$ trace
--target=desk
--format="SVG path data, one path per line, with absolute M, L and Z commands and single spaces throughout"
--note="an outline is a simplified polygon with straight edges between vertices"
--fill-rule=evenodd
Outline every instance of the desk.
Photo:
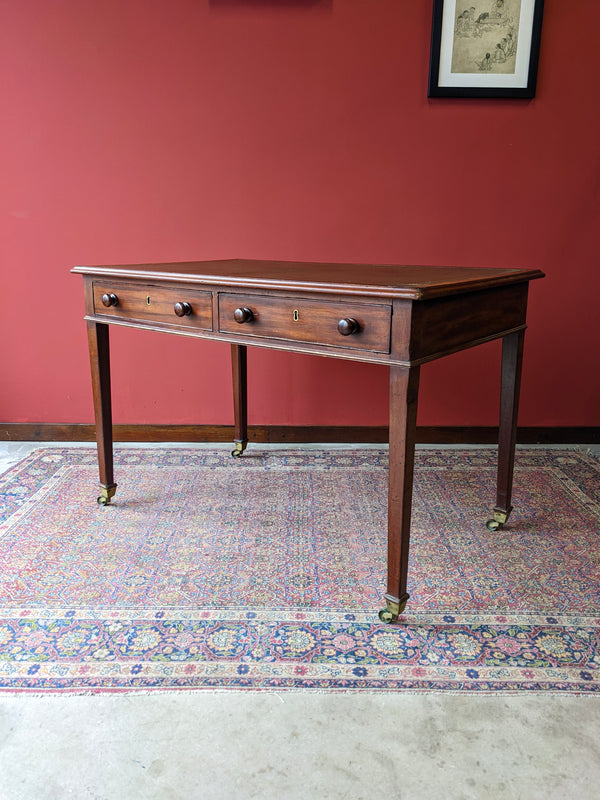
M 98 502 L 106 506 L 114 495 L 109 340 L 109 324 L 227 342 L 231 345 L 235 427 L 233 457 L 240 457 L 247 445 L 247 345 L 387 365 L 389 369 L 389 462 L 387 589 L 380 619 L 386 623 L 397 619 L 406 605 L 416 421 L 420 366 L 429 361 L 501 337 L 503 341 L 496 507 L 487 525 L 492 532 L 502 527 L 510 516 L 517 415 L 529 281 L 544 276 L 539 270 L 307 263 L 241 260 L 77 267 L 71 271 L 83 275 L 96 427 L 101 492 Z

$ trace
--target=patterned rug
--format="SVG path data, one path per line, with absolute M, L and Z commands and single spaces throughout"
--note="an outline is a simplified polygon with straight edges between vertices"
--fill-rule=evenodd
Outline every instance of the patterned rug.
M 240 459 L 232 459 L 227 449 L 115 449 L 117 493 L 112 506 L 98 507 L 96 454 L 93 448 L 41 449 L 0 477 L 0 691 L 56 692 L 141 691 L 168 689 L 265 689 L 499 692 L 503 691 L 596 692 L 600 691 L 600 462 L 591 454 L 570 450 L 518 450 L 515 472 L 514 511 L 506 529 L 492 534 L 484 527 L 495 492 L 495 449 L 417 451 L 409 580 L 410 602 L 397 624 L 385 626 L 376 617 L 385 591 L 387 459 L 386 449 L 261 450 L 256 444 Z

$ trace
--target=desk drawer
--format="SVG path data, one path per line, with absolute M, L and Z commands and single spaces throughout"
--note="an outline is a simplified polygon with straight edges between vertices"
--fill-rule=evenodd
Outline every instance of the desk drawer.
M 341 301 L 323 301 L 298 298 L 224 293 L 219 295 L 219 332 L 252 337 L 286 340 L 382 353 L 389 353 L 390 347 L 391 306 Z
M 187 288 L 171 288 L 156 286 L 141 286 L 108 282 L 94 283 L 93 290 L 94 313 L 99 316 L 104 316 L 127 320 L 206 330 L 212 330 L 212 310 L 211 293 Z

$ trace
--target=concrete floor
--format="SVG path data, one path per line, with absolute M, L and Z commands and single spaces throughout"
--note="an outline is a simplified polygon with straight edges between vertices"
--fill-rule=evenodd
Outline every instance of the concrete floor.
M 573 798 L 595 800 L 600 796 L 600 698 L 547 695 L 462 696 L 458 695 L 207 692 L 189 693 L 166 692 L 152 695 L 40 696 L 0 696 L 0 800 L 138 800 L 220 799 L 270 798 L 346 800 L 408 799 L 481 800 Z M 26 443 L 0 444 L 0 471 L 34 448 Z

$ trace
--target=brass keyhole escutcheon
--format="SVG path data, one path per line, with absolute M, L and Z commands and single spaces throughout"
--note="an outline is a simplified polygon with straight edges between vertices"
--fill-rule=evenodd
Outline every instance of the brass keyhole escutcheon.
M 150 296 L 147 296 L 146 299 L 146 303 L 148 306 L 152 303 L 151 302 Z
M 296 323 L 299 319 L 299 313 L 298 309 L 294 309 L 293 312 L 293 319 Z

